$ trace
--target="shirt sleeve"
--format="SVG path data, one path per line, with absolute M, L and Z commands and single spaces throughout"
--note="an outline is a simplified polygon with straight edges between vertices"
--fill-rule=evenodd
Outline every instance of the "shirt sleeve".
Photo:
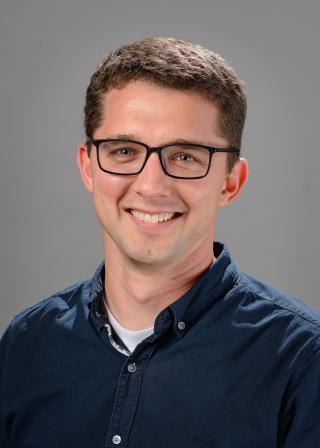
M 283 441 L 278 445 L 283 448 L 313 448 L 320 447 L 320 348 L 318 345 L 312 352 L 304 362 L 299 371 L 296 375 L 292 389 L 283 414 L 282 429 L 282 434 L 279 438 Z
M 5 382 L 5 375 L 7 359 L 8 347 L 9 331 L 9 327 L 2 337 L 0 341 L 0 448 L 9 448 L 9 437 L 7 431 L 4 414 L 4 404 Z

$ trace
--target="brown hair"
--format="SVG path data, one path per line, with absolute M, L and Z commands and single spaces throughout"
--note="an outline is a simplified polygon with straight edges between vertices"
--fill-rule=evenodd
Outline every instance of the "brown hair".
M 84 125 L 86 134 L 91 137 L 102 122 L 103 96 L 109 89 L 121 87 L 130 81 L 142 79 L 153 82 L 165 87 L 183 90 L 191 90 L 202 94 L 213 101 L 219 107 L 220 113 L 219 126 L 221 135 L 228 140 L 229 145 L 240 149 L 243 129 L 246 113 L 246 96 L 242 83 L 234 71 L 221 56 L 198 45 L 174 38 L 160 37 L 149 37 L 137 42 L 126 45 L 110 53 L 93 74 L 86 92 L 85 115 Z M 238 157 L 234 154 L 228 154 L 228 168 L 230 171 Z

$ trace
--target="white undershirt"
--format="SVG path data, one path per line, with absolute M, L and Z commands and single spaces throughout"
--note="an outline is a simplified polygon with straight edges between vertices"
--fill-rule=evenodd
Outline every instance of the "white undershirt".
M 109 321 L 112 327 L 117 334 L 127 347 L 131 353 L 135 348 L 138 344 L 149 336 L 154 333 L 154 326 L 146 329 L 135 331 L 129 330 L 123 327 L 115 318 L 110 311 L 106 304 L 106 308 L 108 315 Z

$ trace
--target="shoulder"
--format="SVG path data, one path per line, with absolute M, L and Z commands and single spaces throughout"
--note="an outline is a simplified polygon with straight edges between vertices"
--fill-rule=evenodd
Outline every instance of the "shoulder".
M 275 378 L 290 379 L 290 387 L 295 387 L 311 366 L 316 366 L 320 372 L 320 312 L 302 301 L 248 275 L 240 273 L 233 287 L 226 298 L 231 304 L 229 318 L 229 325 L 241 350 L 250 350 L 250 357 L 255 360 L 255 366 L 266 372 L 273 367 Z
M 44 328 L 48 329 L 56 323 L 59 319 L 72 318 L 76 313 L 79 308 L 84 308 L 88 302 L 91 283 L 91 280 L 84 280 L 57 292 L 18 313 L 12 320 L 4 334 L 8 333 L 8 332 L 16 337 L 23 334 L 36 331 L 39 332 Z
M 271 338 L 278 336 L 282 339 L 282 343 L 287 342 L 289 346 L 295 343 L 303 346 L 307 341 L 317 350 L 320 346 L 320 311 L 306 304 L 302 301 L 289 295 L 282 291 L 254 278 L 254 277 L 241 273 L 239 275 L 237 284 L 235 290 L 239 290 L 238 298 L 240 298 L 239 306 L 237 310 L 244 320 L 255 322 L 263 327 L 267 327 L 271 329 Z
M 320 335 L 320 311 L 305 303 L 299 299 L 291 296 L 282 291 L 267 284 L 251 276 L 244 274 L 240 274 L 239 278 L 240 282 L 251 294 L 257 302 L 267 302 L 271 308 L 277 310 L 282 310 L 290 315 L 294 316 L 303 323 L 306 324 L 310 323 Z

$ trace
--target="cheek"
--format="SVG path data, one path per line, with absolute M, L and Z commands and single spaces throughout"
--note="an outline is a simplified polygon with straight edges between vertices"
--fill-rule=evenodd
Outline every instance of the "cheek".
M 106 173 L 98 173 L 95 177 L 93 183 L 93 198 L 96 209 L 103 213 L 103 209 L 109 209 L 113 207 L 116 207 L 118 203 L 125 194 L 127 190 L 128 186 L 128 180 L 120 176 L 113 176 Z
M 128 188 L 129 183 L 130 179 L 124 176 L 119 176 L 101 172 L 96 176 L 94 184 L 95 184 L 96 190 L 109 197 L 119 197 L 124 194 L 124 193 Z
M 221 190 L 219 186 L 212 182 L 208 183 L 200 183 L 193 186 L 183 193 L 187 204 L 189 204 L 190 212 L 195 212 L 203 217 L 208 216 L 214 216 L 219 203 L 220 195 Z

